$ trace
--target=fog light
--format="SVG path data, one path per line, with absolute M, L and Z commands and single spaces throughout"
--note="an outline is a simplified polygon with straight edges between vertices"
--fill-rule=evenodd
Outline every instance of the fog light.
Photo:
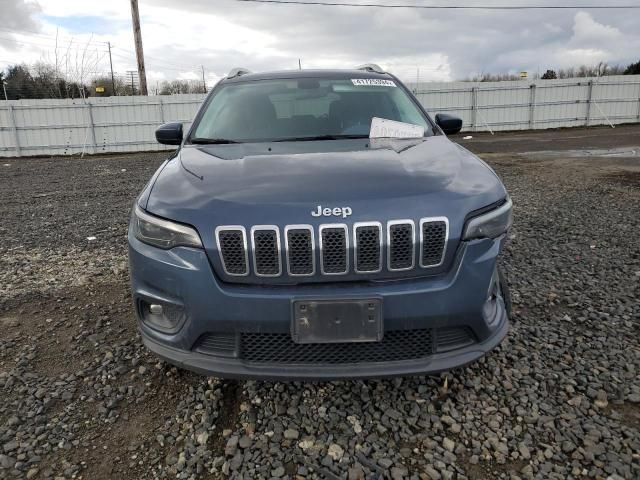
M 183 322 L 185 315 L 183 307 L 179 305 L 165 303 L 167 304 L 149 303 L 142 299 L 138 301 L 140 317 L 145 324 L 157 330 L 167 333 L 172 333 L 178 330 Z
M 149 310 L 151 314 L 156 315 L 162 315 L 163 313 L 163 309 L 162 305 L 156 304 L 152 304 L 149 306 Z

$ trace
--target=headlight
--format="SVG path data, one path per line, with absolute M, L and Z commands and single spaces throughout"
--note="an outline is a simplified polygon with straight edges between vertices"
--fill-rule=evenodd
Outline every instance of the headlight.
M 480 238 L 495 238 L 504 233 L 511 227 L 513 221 L 512 212 L 512 201 L 508 198 L 504 204 L 497 208 L 468 221 L 463 236 L 463 240 L 468 240 Z
M 136 238 L 140 241 L 159 248 L 166 249 L 170 249 L 177 246 L 184 246 L 202 248 L 202 243 L 196 230 L 191 227 L 155 217 L 145 213 L 142 209 L 135 205 L 131 221 L 134 234 Z

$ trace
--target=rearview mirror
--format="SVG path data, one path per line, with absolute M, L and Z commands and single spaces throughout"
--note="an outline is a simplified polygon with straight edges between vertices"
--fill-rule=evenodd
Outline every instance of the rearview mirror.
M 440 113 L 435 116 L 436 123 L 442 130 L 446 135 L 449 135 L 457 133 L 461 130 L 463 122 L 460 118 L 447 114 Z
M 180 145 L 182 141 L 183 137 L 183 127 L 182 123 L 167 123 L 157 128 L 155 132 L 155 136 L 157 141 L 162 144 L 171 145 Z

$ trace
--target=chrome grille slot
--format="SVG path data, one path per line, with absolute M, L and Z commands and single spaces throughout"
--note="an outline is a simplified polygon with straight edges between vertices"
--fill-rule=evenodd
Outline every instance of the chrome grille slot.
M 249 275 L 246 234 L 244 227 L 238 226 L 226 226 L 216 228 L 216 238 L 217 244 L 224 270 L 228 275 L 239 276 Z
M 392 221 L 388 223 L 388 268 L 392 271 L 408 270 L 414 267 L 415 259 L 415 251 L 414 244 L 415 240 L 414 229 L 414 223 L 410 220 L 401 220 L 397 221 Z
M 348 231 L 346 225 L 331 224 L 320 226 L 321 270 L 323 274 L 334 275 L 346 274 L 348 271 L 348 252 L 347 248 L 348 240 Z
M 444 259 L 446 242 L 448 235 L 448 220 L 442 216 L 436 218 L 428 218 L 422 219 L 420 223 L 421 227 L 421 248 L 420 265 L 427 268 L 440 266 Z
M 356 223 L 354 226 L 354 268 L 357 273 L 371 273 L 380 272 L 382 265 L 382 227 L 380 223 L 375 222 L 369 223 Z
M 287 257 L 287 266 L 289 275 L 296 276 L 306 276 L 315 274 L 315 254 L 313 230 L 311 226 L 303 225 L 292 225 L 285 228 L 285 237 Z
M 274 226 L 255 226 L 251 228 L 253 256 L 256 276 L 278 276 L 282 273 L 281 268 L 280 243 L 278 227 Z

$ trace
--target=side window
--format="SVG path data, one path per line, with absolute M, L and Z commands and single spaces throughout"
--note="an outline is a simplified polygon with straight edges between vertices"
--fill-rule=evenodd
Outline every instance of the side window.
M 390 94 L 393 96 L 393 102 L 398 112 L 400 121 L 417 125 L 424 126 L 428 132 L 429 126 L 425 119 L 420 114 L 416 107 L 407 95 L 399 89 L 397 89 Z
M 208 138 L 212 138 L 216 137 L 215 127 L 220 125 L 219 118 L 224 114 L 223 112 L 229 108 L 229 103 L 227 102 L 228 96 L 228 90 L 224 89 L 217 94 L 216 101 L 211 103 L 204 113 L 195 133 L 195 137 Z

